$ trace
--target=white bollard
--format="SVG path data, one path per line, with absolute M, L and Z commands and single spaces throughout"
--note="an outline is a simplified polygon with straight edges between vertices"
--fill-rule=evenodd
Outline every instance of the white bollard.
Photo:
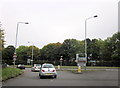
M 60 69 L 60 65 L 58 65 L 58 71 Z

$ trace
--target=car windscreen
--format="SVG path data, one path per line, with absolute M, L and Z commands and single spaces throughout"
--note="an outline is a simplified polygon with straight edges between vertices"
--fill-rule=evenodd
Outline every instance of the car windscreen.
M 42 66 L 40 64 L 36 64 L 36 66 Z
M 39 66 L 40 67 L 42 65 L 38 64 L 34 64 L 34 67 Z
M 54 68 L 54 66 L 52 65 L 44 65 L 43 68 Z

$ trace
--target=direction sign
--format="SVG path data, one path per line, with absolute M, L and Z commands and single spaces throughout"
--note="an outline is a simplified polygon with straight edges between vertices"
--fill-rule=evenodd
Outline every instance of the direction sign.
M 87 61 L 85 57 L 77 57 L 75 61 L 76 62 L 78 66 L 86 66 L 86 63 Z
M 17 55 L 15 54 L 14 53 L 13 58 L 17 58 Z
M 14 62 L 16 59 L 17 58 L 13 58 Z
M 61 58 L 60 60 L 62 61 L 64 59 Z
M 17 55 L 15 53 L 13 56 L 13 60 L 15 61 L 17 57 Z
M 30 63 L 30 59 L 27 59 L 27 63 Z

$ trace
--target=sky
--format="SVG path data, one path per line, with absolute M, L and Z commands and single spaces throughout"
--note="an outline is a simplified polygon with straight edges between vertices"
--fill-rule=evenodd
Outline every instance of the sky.
M 94 15 L 98 15 L 98 17 L 87 20 L 87 38 L 93 39 L 96 38 L 96 39 L 100 38 L 104 40 L 108 37 L 110 37 L 115 33 L 118 31 L 118 1 L 120 0 L 1 0 L 0 7 L 0 20 L 2 24 L 2 28 L 4 29 L 5 35 L 5 46 L 11 45 L 15 45 L 15 39 L 17 27 L 17 23 L 20 22 L 29 22 L 29 24 L 22 24 L 24 23 L 19 24 L 18 31 L 18 35 L 17 48 L 21 45 L 29 46 L 33 44 L 38 47 L 41 48 L 49 43 L 55 43 L 59 42 L 61 43 L 66 39 L 71 39 L 84 40 L 85 38 L 85 20 L 90 17 L 93 17 Z

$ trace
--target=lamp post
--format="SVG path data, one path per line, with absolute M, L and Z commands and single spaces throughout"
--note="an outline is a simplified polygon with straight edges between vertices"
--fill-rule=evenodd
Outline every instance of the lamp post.
M 96 14 L 95 16 L 87 18 L 85 21 L 85 53 L 86 63 L 87 61 L 87 40 L 86 42 L 87 30 L 86 32 L 87 28 L 87 20 L 98 17 Z M 86 68 L 85 69 L 86 71 Z
M 34 44 L 32 43 L 32 56 L 31 54 L 32 57 L 31 64 L 33 67 L 33 60 L 34 50 L 34 46 L 33 48 Z M 30 43 L 31 43 L 31 42 L 27 42 Z
M 15 66 L 15 62 L 17 57 L 16 52 L 17 44 L 17 40 L 18 34 L 19 24 L 30 24 L 27 22 L 18 22 L 17 25 L 16 35 L 15 46 L 15 51 L 13 56 L 14 64 L 14 68 Z

